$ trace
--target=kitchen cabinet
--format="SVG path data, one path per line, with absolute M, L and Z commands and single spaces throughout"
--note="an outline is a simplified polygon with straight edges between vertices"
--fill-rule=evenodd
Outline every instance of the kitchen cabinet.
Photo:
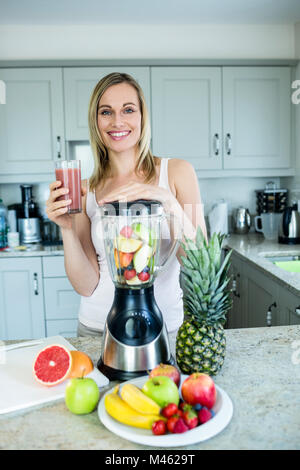
M 239 258 L 232 253 L 231 258 L 231 264 L 229 272 L 229 276 L 231 277 L 231 283 L 230 285 L 232 301 L 232 307 L 227 316 L 227 328 L 241 328 L 246 326 L 245 310 L 243 306 L 244 294 L 244 288 L 242 274 L 242 263 Z
M 0 340 L 23 339 L 33 339 L 47 336 L 62 335 L 66 337 L 77 337 L 78 312 L 80 300 L 80 296 L 75 292 L 66 275 L 64 267 L 64 256 L 26 257 L 0 258 Z
M 13 68 L 9 69 L 0 69 L 0 79 L 6 83 L 6 104 L 0 107 L 0 166 L 1 182 L 38 182 L 49 179 L 49 175 L 54 173 L 54 160 L 59 157 L 64 158 L 64 122 L 63 101 L 62 68 Z
M 232 307 L 227 316 L 227 328 L 244 328 L 300 324 L 300 296 L 296 295 L 251 263 L 241 258 L 233 252 L 231 259 L 231 267 L 230 267 L 232 298 L 233 302 Z
M 149 110 L 150 112 L 150 76 L 149 67 L 129 67 L 120 66 L 116 67 L 80 67 L 64 68 L 64 86 L 66 139 L 72 141 L 85 140 L 89 140 L 88 117 L 88 111 L 89 101 L 93 90 L 98 81 L 106 75 L 116 71 L 132 75 L 142 87 Z
M 296 325 L 300 325 L 300 296 L 298 296 L 281 286 L 278 292 L 278 300 L 280 307 L 282 320 L 286 323 L 281 323 L 283 324 Z
M 289 67 L 223 67 L 223 145 L 224 169 L 235 169 L 286 168 L 290 167 L 291 111 L 291 100 L 290 96 L 291 82 L 291 72 Z
M 244 313 L 247 319 L 247 327 L 253 327 L 276 326 L 280 324 L 280 316 L 278 307 L 278 297 L 277 292 L 278 288 L 278 284 L 259 270 L 248 263 L 243 263 L 243 277 L 245 297 L 243 302 L 244 308 Z
M 43 277 L 45 308 L 46 330 L 47 336 L 57 335 L 59 334 L 67 337 L 72 337 L 77 336 L 78 312 L 80 300 L 80 296 L 75 291 L 66 276 L 64 265 L 64 257 L 54 257 L 45 257 L 42 259 L 43 265 Z
M 190 161 L 196 170 L 204 169 L 222 169 L 222 152 L 221 148 L 222 134 L 221 95 L 221 67 L 156 67 L 151 69 L 152 99 L 152 121 L 153 153 L 160 156 L 181 158 Z
M 155 67 L 151 69 L 153 150 L 154 154 L 186 159 L 192 163 L 196 170 L 244 170 L 290 168 L 291 115 L 290 94 L 291 72 L 289 67 Z
M 45 328 L 44 305 L 42 274 L 42 266 L 40 257 L 0 258 L 0 339 L 4 340 L 40 338 L 45 336 Z

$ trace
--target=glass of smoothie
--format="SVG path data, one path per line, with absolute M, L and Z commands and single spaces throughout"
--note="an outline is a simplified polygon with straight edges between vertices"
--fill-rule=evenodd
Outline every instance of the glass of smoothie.
M 71 199 L 71 203 L 68 207 L 68 214 L 74 214 L 82 212 L 81 189 L 81 167 L 80 160 L 64 160 L 62 161 L 57 161 L 55 164 L 55 168 L 56 180 L 62 182 L 60 188 L 64 187 L 69 189 L 69 193 L 60 197 L 56 200 L 64 200 Z

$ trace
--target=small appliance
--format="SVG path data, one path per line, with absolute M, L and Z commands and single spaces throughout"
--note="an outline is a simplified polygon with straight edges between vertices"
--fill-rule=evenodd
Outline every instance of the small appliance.
M 234 211 L 233 216 L 233 224 L 234 232 L 238 234 L 246 234 L 250 231 L 251 221 L 250 214 L 248 209 L 243 207 L 239 207 Z
M 288 199 L 288 189 L 280 189 L 276 188 L 276 182 L 270 181 L 266 184 L 265 189 L 260 190 L 256 190 L 256 206 L 257 214 L 259 215 L 266 212 L 280 213 L 287 207 Z
M 161 269 L 165 269 L 176 252 L 179 244 L 178 227 L 173 216 L 164 213 L 162 205 L 157 201 L 151 200 L 138 200 L 126 203 L 114 202 L 110 204 L 106 204 L 100 208 L 101 227 L 107 262 L 110 274 L 115 286 L 115 293 L 113 303 L 107 317 L 103 336 L 102 353 L 97 365 L 100 371 L 111 380 L 127 380 L 145 374 L 159 363 L 174 363 L 170 350 L 167 331 L 162 314 L 156 302 L 154 295 L 154 280 Z
M 42 218 L 42 244 L 45 246 L 49 246 L 62 245 L 62 236 L 61 231 L 59 226 L 52 221 L 46 218 Z
M 42 240 L 41 235 L 40 219 L 38 207 L 34 201 L 32 195 L 32 185 L 26 184 L 20 186 L 21 190 L 22 200 L 20 212 L 18 220 L 18 230 L 20 234 L 20 240 L 21 244 L 25 244 L 38 243 Z
M 300 214 L 297 209 L 297 204 L 293 204 L 295 205 L 285 208 L 283 211 L 279 227 L 279 231 L 278 242 L 284 244 L 300 244 Z

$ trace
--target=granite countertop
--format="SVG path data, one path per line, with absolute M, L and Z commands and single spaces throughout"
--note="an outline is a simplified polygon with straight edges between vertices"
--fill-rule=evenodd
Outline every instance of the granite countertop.
M 276 265 L 268 259 L 268 257 L 300 255 L 300 245 L 290 245 L 280 244 L 276 241 L 266 240 L 262 234 L 250 233 L 245 235 L 240 235 L 232 234 L 227 237 L 225 241 L 225 247 L 232 249 L 244 260 L 254 264 L 256 268 L 257 268 L 283 285 L 296 295 L 300 295 L 300 273 L 295 273 L 286 271 Z
M 260 328 L 226 330 L 227 348 L 225 361 L 222 369 L 214 379 L 217 384 L 228 393 L 233 403 L 233 417 L 227 427 L 217 435 L 206 441 L 186 447 L 171 448 L 171 450 L 242 449 L 300 449 L 300 397 L 299 393 L 300 377 L 300 325 Z M 96 410 L 88 415 L 77 416 L 69 413 L 63 401 L 0 417 L 0 449 L 94 449 L 117 450 L 136 450 L 145 449 L 151 452 L 156 448 L 136 444 L 119 437 L 105 428 L 100 421 Z M 101 337 L 81 337 L 68 340 L 77 348 L 89 354 L 95 364 L 99 358 L 101 347 Z M 171 351 L 175 348 L 175 334 L 170 334 Z M 101 390 L 101 396 L 112 384 Z
M 0 251 L 0 258 L 23 257 L 27 257 L 50 256 L 63 256 L 64 252 L 63 245 L 44 246 L 41 244 L 27 244 L 29 245 L 24 245 L 24 249 L 17 248 L 17 249 L 8 248 Z

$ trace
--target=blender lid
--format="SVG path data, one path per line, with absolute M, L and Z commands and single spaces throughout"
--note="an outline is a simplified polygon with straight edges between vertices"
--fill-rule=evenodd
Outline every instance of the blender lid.
M 163 206 L 159 201 L 155 200 L 150 200 L 140 199 L 137 200 L 125 202 L 114 201 L 110 203 L 107 203 L 100 207 L 102 215 L 107 216 L 132 216 L 161 215 L 163 212 Z

